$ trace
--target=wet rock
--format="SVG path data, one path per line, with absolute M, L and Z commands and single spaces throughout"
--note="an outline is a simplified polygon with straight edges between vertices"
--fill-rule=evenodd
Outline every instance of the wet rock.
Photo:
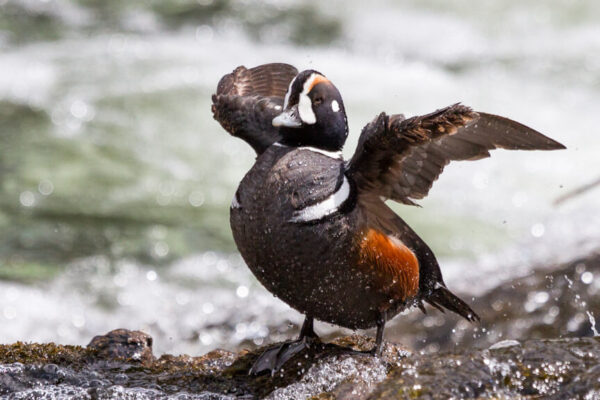
M 144 363 L 148 363 L 154 360 L 152 349 L 153 340 L 151 336 L 141 331 L 132 331 L 125 329 L 116 329 L 104 335 L 95 336 L 87 346 L 90 349 L 96 351 L 97 356 L 101 358 L 112 359 L 122 359 L 126 360 L 139 361 Z
M 374 344 L 372 339 L 359 336 L 341 338 L 335 343 L 314 345 L 309 351 L 297 355 L 273 376 L 267 374 L 256 376 L 247 375 L 249 368 L 264 349 L 236 354 L 222 350 L 215 350 L 201 357 L 163 355 L 157 359 L 152 356 L 150 336 L 140 332 L 121 329 L 94 338 L 88 347 L 17 343 L 12 345 L 0 345 L 0 395 L 10 395 L 14 398 L 41 398 L 56 399 L 75 398 L 114 399 L 123 398 L 152 399 L 175 398 L 179 399 L 280 398 L 304 398 L 320 395 L 343 399 L 366 398 L 399 362 L 410 354 L 400 346 L 387 343 L 382 357 L 377 358 L 364 354 L 348 354 L 343 348 L 347 346 L 359 350 L 369 350 Z
M 428 355 L 417 355 L 404 359 L 399 367 L 394 369 L 386 380 L 380 384 L 371 399 L 426 398 L 440 399 L 455 398 L 597 398 L 600 389 L 599 372 L 597 367 L 600 360 L 600 338 L 580 338 L 576 339 L 544 340 L 532 340 L 516 345 L 494 349 L 474 350 Z
M 562 265 L 541 267 L 526 276 L 506 282 L 488 292 L 473 299 L 463 296 L 481 316 L 481 324 L 472 324 L 450 313 L 443 314 L 432 309 L 427 315 L 417 312 L 395 318 L 386 331 L 386 339 L 403 343 L 411 349 L 432 352 L 474 346 L 482 348 L 507 339 L 541 339 L 592 336 L 600 330 L 600 254 L 592 254 L 587 257 L 577 259 Z
M 163 355 L 143 363 L 131 357 L 123 357 L 120 351 L 105 351 L 110 345 L 98 349 L 48 344 L 26 344 L 0 345 L 0 395 L 16 399 L 119 399 L 124 398 L 147 399 L 260 399 L 327 399 L 476 398 L 487 397 L 520 398 L 527 396 L 550 398 L 592 398 L 600 389 L 600 338 L 578 338 L 554 340 L 533 340 L 521 342 L 507 342 L 489 349 L 462 349 L 450 353 L 424 354 L 410 354 L 403 347 L 387 342 L 382 357 L 354 354 L 341 350 L 344 345 L 359 350 L 369 350 L 373 344 L 372 338 L 360 336 L 342 337 L 334 343 L 317 345 L 291 359 L 284 369 L 273 375 L 249 376 L 247 371 L 263 349 L 236 354 L 218 349 L 201 357 Z M 95 341 L 105 344 L 118 337 L 117 348 L 130 333 L 133 338 L 140 338 L 139 332 L 121 330 L 116 334 L 112 332 Z
M 422 316 L 416 312 L 401 318 L 386 335 L 387 342 L 382 357 L 347 353 L 342 346 L 366 351 L 374 345 L 372 337 L 357 335 L 337 338 L 332 343 L 315 345 L 294 357 L 275 375 L 250 376 L 247 371 L 266 347 L 234 353 L 217 349 L 200 357 L 164 355 L 156 359 L 152 354 L 152 338 L 142 332 L 119 329 L 94 338 L 87 347 L 16 343 L 11 345 L 0 345 L 0 395 L 18 399 L 117 399 L 124 398 L 147 399 L 302 399 L 306 398 L 325 399 L 468 398 L 600 398 L 600 337 L 590 337 L 599 327 L 592 324 L 595 311 L 600 309 L 600 255 L 594 255 L 549 269 L 540 269 L 527 276 L 502 285 L 479 297 L 474 304 L 483 319 L 482 325 L 467 324 L 448 314 L 432 313 Z M 412 352 L 394 342 L 394 337 L 412 346 Z

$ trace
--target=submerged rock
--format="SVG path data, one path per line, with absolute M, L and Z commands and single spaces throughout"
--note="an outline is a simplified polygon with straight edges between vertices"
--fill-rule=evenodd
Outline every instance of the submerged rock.
M 200 357 L 164 355 L 157 359 L 153 357 L 145 333 L 119 330 L 93 339 L 89 347 L 18 343 L 11 345 L 0 345 L 0 396 L 16 399 L 229 399 L 237 398 L 300 399 L 310 398 L 327 399 L 468 398 L 494 397 L 515 398 L 530 396 L 549 398 L 595 398 L 600 392 L 600 338 L 589 338 L 511 342 L 484 350 L 467 349 L 450 353 L 426 354 L 412 354 L 399 346 L 387 342 L 383 355 L 378 358 L 368 355 L 350 354 L 341 350 L 341 346 L 350 346 L 359 350 L 368 350 L 373 344 L 372 339 L 359 336 L 342 337 L 334 344 L 318 345 L 290 360 L 284 369 L 273 375 L 249 376 L 247 371 L 262 350 L 233 353 L 218 349 Z M 123 351 L 123 343 L 139 343 L 141 337 L 146 358 L 137 357 L 138 352 Z

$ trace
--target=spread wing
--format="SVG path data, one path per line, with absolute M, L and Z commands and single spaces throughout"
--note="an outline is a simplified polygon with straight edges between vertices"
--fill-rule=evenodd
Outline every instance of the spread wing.
M 291 65 L 280 63 L 271 63 L 248 69 L 243 66 L 237 67 L 233 72 L 222 77 L 218 84 L 216 93 L 212 97 L 212 108 L 213 116 L 231 135 L 241 138 L 250 144 L 258 154 L 262 153 L 266 148 L 279 139 L 278 129 L 272 126 L 272 119 L 280 113 L 289 84 L 298 73 L 297 69 Z
M 347 168 L 347 173 L 356 183 L 359 193 L 375 195 L 415 206 L 413 200 L 424 198 L 447 164 L 454 160 L 476 160 L 490 156 L 489 151 L 498 148 L 517 150 L 547 150 L 564 149 L 563 145 L 521 124 L 506 118 L 490 114 L 475 112 L 468 107 L 456 104 L 425 115 L 405 119 L 400 115 L 387 116 L 384 112 L 363 128 L 357 149 Z

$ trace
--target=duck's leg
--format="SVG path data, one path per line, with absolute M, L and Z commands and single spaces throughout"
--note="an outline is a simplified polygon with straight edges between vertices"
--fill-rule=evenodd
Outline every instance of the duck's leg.
M 319 339 L 313 329 L 314 323 L 313 317 L 306 316 L 298 339 L 294 341 L 282 343 L 281 345 L 267 350 L 261 354 L 251 367 L 249 374 L 254 375 L 258 374 L 264 371 L 271 371 L 272 376 L 276 372 L 290 359 L 295 355 L 304 349 L 309 348 L 311 344 Z
M 297 340 L 301 340 L 306 337 L 309 338 L 318 338 L 318 337 L 314 331 L 314 321 L 313 317 L 307 316 L 306 316 L 300 332 L 299 339 Z
M 376 338 L 376 344 L 370 352 L 374 355 L 376 356 L 380 356 L 382 351 L 383 337 L 384 330 L 386 321 L 385 314 L 382 313 L 379 317 L 376 323 L 377 327 Z
M 345 353 L 348 353 L 354 355 L 370 355 L 378 357 L 382 354 L 383 337 L 384 331 L 386 321 L 384 313 L 381 313 L 378 318 L 376 322 L 377 331 L 376 332 L 376 342 L 374 346 L 369 350 L 356 350 L 352 348 L 348 347 L 344 347 L 338 346 L 339 350 Z

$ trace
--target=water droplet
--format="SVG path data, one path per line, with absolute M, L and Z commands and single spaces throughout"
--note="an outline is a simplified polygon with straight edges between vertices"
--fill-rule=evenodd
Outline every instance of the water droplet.
M 194 207 L 199 207 L 203 205 L 205 200 L 205 198 L 204 194 L 200 191 L 194 191 L 188 196 L 188 200 L 190 204 Z
M 19 199 L 22 206 L 27 207 L 32 207 L 35 203 L 35 195 L 30 191 L 25 191 L 20 194 Z
M 199 338 L 202 344 L 205 345 L 209 345 L 213 342 L 213 338 L 209 333 L 203 332 L 200 336 Z
M 539 304 L 542 304 L 547 302 L 549 298 L 549 294 L 546 292 L 537 292 L 534 297 L 534 301 Z
M 162 241 L 158 241 L 154 246 L 153 249 L 153 253 L 156 257 L 161 258 L 162 258 L 168 255 L 170 249 L 169 248 L 168 244 Z
M 41 180 L 38 186 L 38 190 L 41 194 L 46 196 L 50 195 L 53 191 L 54 187 L 51 181 L 44 179 L 45 180 Z
M 584 272 L 581 276 L 581 281 L 585 284 L 590 284 L 593 280 L 593 273 L 588 271 L 586 272 Z
M 244 298 L 248 296 L 249 292 L 249 288 L 243 285 L 239 285 L 236 291 L 236 295 L 241 298 Z
M 75 100 L 71 105 L 69 110 L 73 117 L 80 119 L 84 119 L 88 113 L 88 105 L 84 102 L 80 100 Z
M 147 280 L 151 281 L 155 281 L 157 278 L 157 273 L 153 270 L 151 270 L 147 272 L 146 275 Z
M 531 232 L 532 236 L 538 238 L 544 235 L 545 231 L 545 226 L 541 223 L 535 223 L 531 228 Z
M 566 275 L 564 275 L 565 280 L 568 282 L 568 287 L 571 288 L 572 288 L 573 284 L 573 281 Z

